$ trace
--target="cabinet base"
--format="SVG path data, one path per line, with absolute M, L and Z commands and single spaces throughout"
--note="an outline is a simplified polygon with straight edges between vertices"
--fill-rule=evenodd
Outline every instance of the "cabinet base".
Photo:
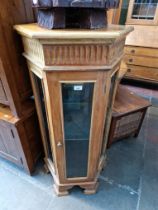
M 83 189 L 83 193 L 87 195 L 95 194 L 97 191 L 99 184 L 97 181 L 96 183 L 92 183 L 88 184 L 89 183 L 84 184 L 72 185 L 64 185 L 66 186 L 62 185 L 63 186 L 55 184 L 54 183 L 53 187 L 56 195 L 59 196 L 64 196 L 69 194 L 69 190 L 76 186 L 78 186 L 82 188 Z

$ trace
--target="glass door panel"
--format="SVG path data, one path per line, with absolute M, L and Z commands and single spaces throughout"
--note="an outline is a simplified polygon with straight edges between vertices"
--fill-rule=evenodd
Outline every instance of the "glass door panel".
M 33 75 L 36 86 L 36 89 L 38 90 L 36 90 L 38 94 L 38 98 L 40 106 L 41 114 L 43 118 L 43 123 L 44 127 L 43 127 L 46 137 L 47 150 L 49 159 L 51 159 L 53 162 L 53 158 L 51 148 L 50 141 L 49 132 L 47 118 L 46 109 L 44 99 L 44 94 L 43 89 L 42 80 L 34 74 Z
M 132 14 L 132 19 L 137 19 L 152 20 L 154 19 L 155 15 L 158 2 L 158 0 L 135 0 L 134 2 Z
M 87 177 L 88 159 L 89 147 L 90 131 L 91 125 L 92 105 L 93 97 L 94 83 L 85 83 L 81 84 L 77 83 L 62 83 L 62 96 L 63 108 L 64 126 L 65 144 L 66 166 L 66 170 L 67 178 L 83 177 Z

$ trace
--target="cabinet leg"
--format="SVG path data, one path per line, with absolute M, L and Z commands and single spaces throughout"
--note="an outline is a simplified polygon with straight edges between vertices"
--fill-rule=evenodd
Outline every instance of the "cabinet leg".
M 95 184 L 90 184 L 85 186 L 81 186 L 83 189 L 84 187 L 84 194 L 88 195 L 95 194 L 97 191 L 99 184 L 97 181 Z
M 69 194 L 69 191 L 67 191 L 73 187 L 71 186 L 61 186 L 54 184 L 53 187 L 55 192 L 57 196 L 64 196 Z

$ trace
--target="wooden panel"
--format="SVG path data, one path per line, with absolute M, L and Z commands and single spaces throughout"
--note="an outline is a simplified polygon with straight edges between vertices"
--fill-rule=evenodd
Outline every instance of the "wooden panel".
M 107 46 L 105 45 L 67 45 L 63 46 L 61 45 L 51 46 L 45 45 L 44 48 L 44 52 L 46 65 L 72 65 L 76 64 L 85 65 L 97 65 L 106 64 L 107 62 Z
M 122 85 L 119 85 L 117 92 L 113 109 L 112 119 L 108 141 L 108 147 L 115 141 L 129 136 L 132 135 L 138 136 L 147 108 L 152 105 L 149 101 L 137 95 L 132 92 L 126 87 Z
M 122 85 L 119 85 L 118 88 L 114 104 L 113 109 L 113 117 L 118 117 L 132 112 L 137 111 L 144 108 L 149 107 L 151 105 L 149 101 L 135 94 L 126 87 Z
M 158 82 L 158 69 L 156 68 L 143 67 L 141 66 L 128 65 L 127 73 L 126 73 L 125 77 L 134 78 L 138 78 L 147 80 L 154 81 Z
M 127 64 L 136 65 L 148 67 L 151 67 L 158 68 L 158 60 L 157 58 L 141 56 L 130 55 L 126 54 L 124 57 L 124 60 Z
M 41 144 L 40 132 L 39 131 L 36 113 L 31 109 L 27 116 L 24 117 L 20 119 L 14 116 L 9 108 L 3 105 L 0 105 L 0 156 L 10 161 L 15 163 L 23 168 L 30 174 L 33 170 L 36 162 L 38 158 L 41 154 L 42 153 Z
M 128 45 L 144 47 L 158 48 L 158 35 L 157 37 L 158 31 L 158 27 L 156 26 L 148 26 L 134 25 L 134 31 L 132 32 L 127 36 L 125 44 Z
M 41 44 L 38 40 L 34 39 L 30 39 L 30 38 L 23 37 L 24 48 L 26 55 L 32 56 L 30 57 L 35 60 L 36 60 L 36 62 L 43 64 L 44 64 L 44 61 L 43 48 Z
M 109 49 L 108 58 L 108 63 L 112 63 L 116 61 L 116 59 L 117 59 L 123 55 L 123 52 L 125 43 L 125 39 L 123 39 L 118 41 L 117 41 L 110 45 L 109 44 L 109 48 L 108 51 Z
M 125 40 L 123 39 L 121 42 L 120 40 L 110 45 L 91 45 L 52 45 L 44 45 L 44 51 L 45 61 L 46 65 L 80 65 L 104 65 L 111 64 L 115 59 L 119 57 L 123 54 L 124 44 Z
M 152 48 L 146 48 L 140 47 L 130 46 L 126 46 L 124 51 L 126 52 L 124 53 L 131 55 L 146 56 L 154 57 L 158 58 L 158 49 L 154 48 L 156 49 Z
M 0 121 L 0 146 L 1 146 L 0 150 L 0 154 L 1 156 L 6 158 L 15 163 L 20 164 L 21 164 L 20 159 L 20 152 L 18 151 L 17 144 L 16 140 L 17 136 L 15 136 L 12 126 L 10 124 Z
M 3 82 L 12 112 L 17 116 L 22 116 L 23 102 L 27 97 L 28 99 L 32 93 L 26 63 L 22 55 L 23 50 L 22 43 L 19 36 L 15 32 L 13 29 L 13 25 L 17 24 L 30 22 L 34 21 L 33 13 L 32 8 L 32 2 L 24 0 L 12 0 L 8 1 L 4 1 L 3 4 L 0 4 L 0 58 L 2 62 L 3 68 L 3 79 L 2 77 Z

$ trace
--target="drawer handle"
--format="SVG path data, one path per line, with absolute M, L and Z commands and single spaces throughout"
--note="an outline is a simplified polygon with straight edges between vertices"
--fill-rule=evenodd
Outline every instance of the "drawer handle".
M 129 59 L 130 64 L 132 61 L 133 63 L 133 59 Z
M 133 49 L 132 48 L 131 53 L 135 53 L 135 50 Z
M 127 68 L 127 72 L 131 72 L 131 71 L 130 67 L 128 70 Z

